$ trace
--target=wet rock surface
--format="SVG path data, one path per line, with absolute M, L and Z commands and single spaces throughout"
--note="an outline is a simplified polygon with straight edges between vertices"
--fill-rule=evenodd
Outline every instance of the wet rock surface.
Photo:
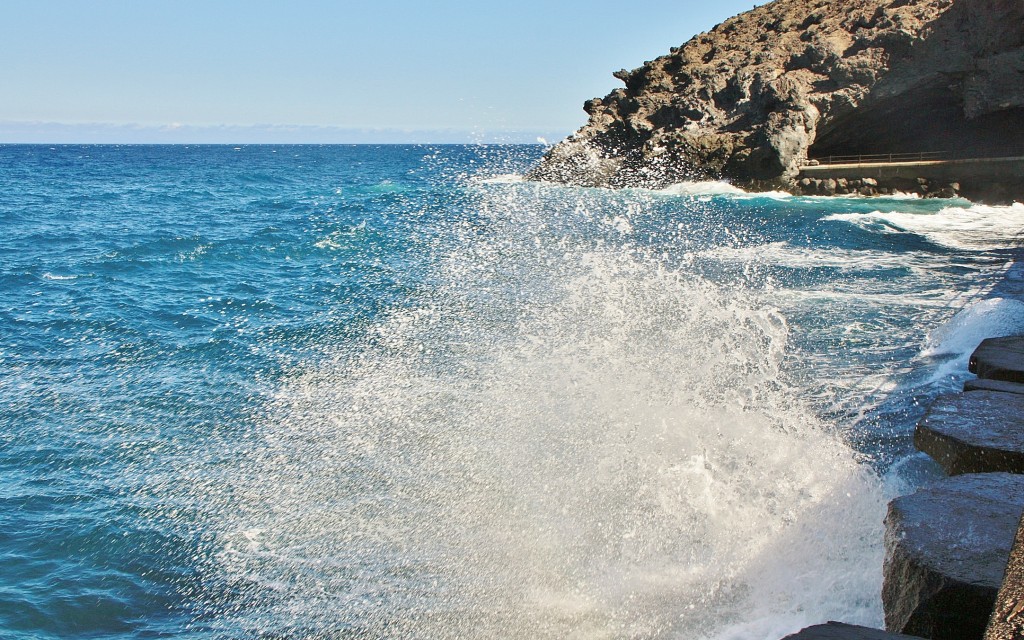
M 1024 384 L 998 380 L 991 380 L 979 378 L 980 379 L 969 380 L 964 383 L 964 392 L 977 391 L 990 391 L 1015 394 L 1024 395 Z
M 932 457 L 951 475 L 1002 471 L 1016 473 L 1024 473 L 1024 396 L 994 391 L 975 391 L 970 393 L 941 395 L 935 400 L 916 428 L 914 439 L 915 446 Z
M 892 633 L 876 629 L 836 622 L 827 622 L 829 623 L 809 627 L 795 634 L 787 636 L 781 640 L 915 640 L 916 636 Z
M 890 503 L 886 521 L 884 577 L 882 597 L 887 630 L 941 640 L 968 640 L 983 637 L 1001 584 L 1024 504 L 1024 476 L 1004 473 L 986 473 L 950 477 Z
M 967 155 L 1016 155 L 1024 143 L 1024 2 L 1011 0 L 776 0 L 730 19 L 639 68 L 613 74 L 626 85 L 583 105 L 590 119 L 578 132 L 552 148 L 528 178 L 588 186 L 661 186 L 689 179 L 726 178 L 748 188 L 787 188 L 796 191 L 799 166 L 810 156 L 917 151 L 953 151 Z M 826 182 L 812 186 L 815 193 L 885 193 L 894 186 L 863 184 L 843 187 Z M 951 184 L 920 185 L 926 194 L 951 195 L 957 191 Z
M 969 372 L 977 374 L 979 378 L 1020 383 L 1024 383 L 1024 336 L 986 338 L 972 354 L 969 361 Z

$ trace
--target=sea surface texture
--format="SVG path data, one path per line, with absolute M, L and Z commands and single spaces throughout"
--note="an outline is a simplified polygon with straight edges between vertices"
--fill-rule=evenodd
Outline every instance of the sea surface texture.
M 544 152 L 541 146 L 0 146 L 0 637 L 20 640 L 60 638 L 471 638 L 653 638 L 773 640 L 806 625 L 833 619 L 878 626 L 885 500 L 939 473 L 910 446 L 913 425 L 931 398 L 963 383 L 967 355 L 983 336 L 1024 330 L 1023 303 L 987 297 L 1016 250 L 1024 206 L 986 207 L 959 200 L 798 198 L 747 194 L 720 183 L 682 184 L 663 191 L 582 189 L 524 182 L 518 178 Z

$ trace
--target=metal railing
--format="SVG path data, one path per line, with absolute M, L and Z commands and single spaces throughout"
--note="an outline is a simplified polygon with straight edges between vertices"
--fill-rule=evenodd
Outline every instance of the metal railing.
M 816 166 L 840 164 L 896 163 L 945 160 L 949 158 L 950 154 L 944 151 L 935 151 L 933 152 L 898 153 L 846 155 L 833 155 L 814 158 L 809 158 L 802 166 Z

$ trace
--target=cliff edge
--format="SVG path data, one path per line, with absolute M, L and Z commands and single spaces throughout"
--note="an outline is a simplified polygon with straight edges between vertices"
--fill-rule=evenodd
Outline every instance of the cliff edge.
M 526 177 L 580 186 L 659 187 L 686 180 L 724 178 L 751 188 L 793 188 L 800 166 L 809 158 L 837 155 L 936 151 L 959 157 L 1024 155 L 1024 0 L 776 0 L 728 20 L 636 70 L 612 74 L 626 85 L 583 105 L 590 120 L 574 134 L 553 147 Z

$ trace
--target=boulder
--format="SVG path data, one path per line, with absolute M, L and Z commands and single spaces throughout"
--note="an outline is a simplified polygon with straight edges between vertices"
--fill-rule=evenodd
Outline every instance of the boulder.
M 981 640 L 996 600 L 1024 505 L 1024 476 L 1004 473 L 985 473 L 950 477 L 890 502 L 885 524 L 886 557 L 884 562 L 882 599 L 887 630 L 941 640 Z
M 1010 336 L 1004 337 L 990 338 L 983 340 L 970 357 L 968 367 L 970 372 L 977 374 L 979 378 L 1024 383 L 1024 336 Z
M 914 444 L 920 450 L 928 454 L 950 475 L 1000 471 L 1024 474 L 1024 396 L 994 391 L 973 391 L 969 393 L 940 395 L 933 403 L 915 429 Z
M 797 633 L 787 636 L 781 640 L 913 640 L 919 637 L 893 633 L 876 629 L 836 622 L 830 622 L 806 628 Z

